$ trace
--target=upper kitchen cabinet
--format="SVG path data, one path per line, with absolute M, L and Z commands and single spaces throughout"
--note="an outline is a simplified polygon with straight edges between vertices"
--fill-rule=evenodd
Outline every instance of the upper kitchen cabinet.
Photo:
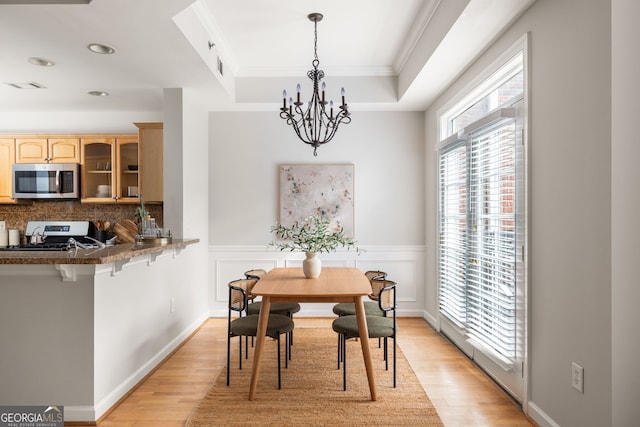
M 14 163 L 15 159 L 14 139 L 10 138 L 0 138 L 0 203 L 14 203 L 17 201 L 12 198 L 12 164 Z
M 15 140 L 15 148 L 16 154 L 15 163 L 80 163 L 80 142 L 79 138 L 67 137 L 58 137 L 54 138 L 40 137 L 20 137 Z
M 82 201 L 94 203 L 138 203 L 138 191 L 140 183 L 138 167 L 139 157 L 139 144 L 137 135 L 109 135 L 105 137 L 89 138 L 81 138 L 82 156 Z
M 133 123 L 139 128 L 139 142 L 140 140 L 139 155 L 140 185 L 140 193 L 146 203 L 163 202 L 163 123 Z
M 111 203 L 114 201 L 114 183 L 115 179 L 113 171 L 113 166 L 115 162 L 115 138 L 105 137 L 101 138 L 81 138 L 81 197 L 82 201 L 94 202 Z
M 138 137 L 131 137 L 127 138 L 116 138 L 116 175 L 117 197 L 119 202 L 127 202 L 138 203 L 138 199 L 141 177 L 139 169 L 139 142 Z

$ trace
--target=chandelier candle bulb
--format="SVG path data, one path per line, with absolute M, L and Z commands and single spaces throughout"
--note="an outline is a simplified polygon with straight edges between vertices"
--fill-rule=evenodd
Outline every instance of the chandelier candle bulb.
M 343 107 L 345 107 L 345 91 L 344 87 L 342 88 L 341 89 L 342 106 Z
M 287 95 L 286 90 L 283 90 L 283 110 L 286 110 L 286 99 Z
M 300 103 L 300 97 L 301 89 L 301 85 L 298 83 L 296 87 L 297 95 L 297 103 Z

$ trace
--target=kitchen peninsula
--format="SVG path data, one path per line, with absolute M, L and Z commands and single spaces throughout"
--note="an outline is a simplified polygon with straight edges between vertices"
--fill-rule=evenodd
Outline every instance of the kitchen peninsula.
M 0 264 L 46 264 L 65 265 L 70 264 L 74 265 L 81 264 L 104 264 L 123 261 L 127 261 L 132 258 L 145 255 L 153 256 L 171 249 L 176 249 L 180 250 L 190 244 L 197 243 L 200 239 L 181 240 L 172 239 L 172 242 L 162 246 L 144 245 L 137 245 L 134 243 L 127 243 L 114 245 L 96 249 L 85 249 L 51 252 L 23 251 L 4 251 L 0 250 Z
M 196 329 L 204 318 L 188 325 L 179 321 L 180 313 L 193 297 L 183 289 L 184 272 L 189 266 L 190 246 L 199 244 L 199 239 L 175 239 L 164 246 L 137 246 L 133 244 L 123 244 L 97 249 L 84 249 L 54 252 L 0 251 L 0 340 L 4 343 L 0 348 L 0 400 L 4 405 L 48 404 L 65 406 L 65 421 L 96 421 L 113 406 Z

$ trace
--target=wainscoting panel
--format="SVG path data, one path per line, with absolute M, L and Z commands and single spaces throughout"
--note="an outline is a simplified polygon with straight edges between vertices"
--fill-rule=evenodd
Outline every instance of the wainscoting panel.
M 425 275 L 424 246 L 385 247 L 377 246 L 375 247 L 364 247 L 365 251 L 359 255 L 354 251 L 341 251 L 329 254 L 319 254 L 323 267 L 356 267 L 363 271 L 372 270 L 381 270 L 388 273 L 387 279 L 397 282 L 398 315 L 423 317 L 425 312 Z M 244 272 L 251 269 L 261 268 L 268 270 L 278 267 L 301 267 L 305 254 L 298 252 L 281 252 L 265 246 L 209 246 L 210 277 L 212 281 L 209 285 L 209 308 L 211 317 L 227 317 L 228 282 L 244 277 Z M 310 316 L 332 316 L 331 304 L 303 304 L 302 311 L 297 315 Z

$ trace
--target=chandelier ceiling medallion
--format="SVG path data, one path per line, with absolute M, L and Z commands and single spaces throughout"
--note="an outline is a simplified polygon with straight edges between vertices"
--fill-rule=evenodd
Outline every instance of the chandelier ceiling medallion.
M 319 13 L 310 13 L 307 18 L 314 23 L 314 58 L 312 62 L 313 69 L 307 72 L 307 76 L 313 81 L 313 93 L 311 99 L 306 105 L 306 111 L 303 107 L 304 103 L 300 101 L 301 87 L 298 83 L 296 89 L 297 93 L 295 103 L 291 97 L 287 103 L 287 92 L 283 89 L 283 105 L 280 109 L 280 117 L 286 120 L 286 123 L 292 126 L 299 139 L 314 148 L 313 156 L 317 156 L 317 148 L 321 145 L 330 142 L 341 123 L 350 124 L 351 119 L 345 99 L 345 89 L 341 88 L 341 104 L 337 108 L 334 115 L 334 101 L 325 102 L 325 93 L 326 83 L 322 82 L 320 94 L 320 82 L 324 77 L 324 72 L 318 69 L 319 63 L 317 52 L 317 23 L 323 19 L 323 15 Z

